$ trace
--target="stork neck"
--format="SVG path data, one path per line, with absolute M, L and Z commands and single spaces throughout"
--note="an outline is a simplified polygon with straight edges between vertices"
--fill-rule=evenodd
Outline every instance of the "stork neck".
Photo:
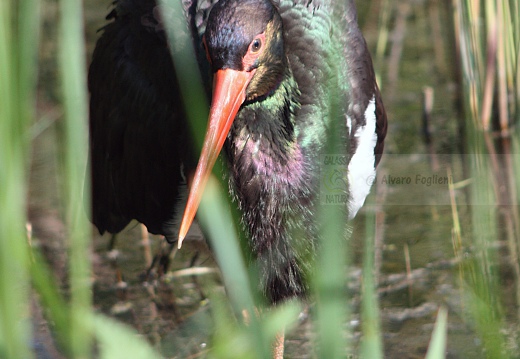
M 299 94 L 298 87 L 289 69 L 288 68 L 278 85 L 271 93 L 264 97 L 244 104 L 237 116 L 230 135 L 230 140 L 238 145 L 237 140 L 246 141 L 252 141 L 266 146 L 265 150 L 272 156 L 279 156 L 282 161 L 289 150 L 294 147 L 296 139 L 295 132 L 295 113 L 299 106 L 298 98 Z

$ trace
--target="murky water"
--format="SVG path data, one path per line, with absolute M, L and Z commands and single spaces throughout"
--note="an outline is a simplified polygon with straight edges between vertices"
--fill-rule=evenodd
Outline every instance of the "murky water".
M 397 82 L 390 82 L 386 62 L 378 63 L 382 72 L 382 89 L 390 123 L 385 156 L 380 168 L 375 192 L 364 210 L 376 212 L 379 223 L 377 230 L 380 243 L 376 251 L 385 358 L 423 358 L 426 352 L 438 308 L 443 304 L 449 311 L 448 358 L 485 358 L 480 340 L 468 323 L 453 242 L 453 216 L 448 185 L 444 178 L 457 182 L 465 179 L 463 168 L 464 157 L 456 155 L 460 150 L 456 101 L 455 82 L 448 54 L 443 69 L 431 59 L 436 55 L 430 32 L 426 4 L 411 2 Z M 211 332 L 210 293 L 224 290 L 213 257 L 199 234 L 195 233 L 175 255 L 168 274 L 160 281 L 144 281 L 145 265 L 140 227 L 136 224 L 120 234 L 116 247 L 118 251 L 117 262 L 125 288 L 120 285 L 108 251 L 109 236 L 95 236 L 93 242 L 93 272 L 94 306 L 98 310 L 133 326 L 168 358 L 204 357 Z M 55 127 L 52 121 L 61 115 L 56 99 L 55 32 L 53 21 L 56 17 L 55 2 L 48 0 L 44 2 L 45 25 L 41 59 L 39 118 L 50 122 L 36 138 L 34 144 L 31 184 L 30 216 L 35 232 L 61 281 L 66 281 L 64 228 L 60 221 L 58 164 Z M 513 270 L 508 264 L 510 259 L 504 248 L 501 273 L 502 295 L 509 323 L 504 326 L 514 346 L 518 309 L 514 287 L 516 283 Z M 298 327 L 288 334 L 286 352 L 288 358 L 312 358 L 312 321 L 308 315 L 302 315 Z M 96 29 L 102 26 L 109 7 L 109 0 L 85 0 L 85 11 L 89 59 L 96 37 Z M 422 133 L 422 99 L 424 86 L 432 86 L 435 94 L 432 116 L 432 143 L 426 146 Z M 374 49 L 377 27 L 370 23 L 377 18 L 364 6 L 360 11 L 368 41 Z M 364 211 L 354 223 L 354 252 L 362 253 L 364 234 Z M 176 276 L 176 271 L 185 268 L 201 269 L 210 273 L 198 275 Z M 469 221 L 469 206 L 460 205 L 459 214 L 462 221 Z M 159 237 L 151 237 L 152 254 L 163 244 Z M 356 278 L 360 264 L 354 260 L 351 278 Z M 359 283 L 351 279 L 354 291 L 359 293 Z M 353 332 L 359 333 L 360 328 L 354 323 Z M 497 241 L 499 249 L 506 246 Z M 465 195 L 462 188 L 457 195 Z

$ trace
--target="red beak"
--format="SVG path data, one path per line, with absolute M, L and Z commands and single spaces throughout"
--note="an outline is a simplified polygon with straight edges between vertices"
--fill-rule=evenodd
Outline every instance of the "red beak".
M 217 71 L 214 77 L 214 82 L 213 97 L 210 112 L 208 126 L 195 175 L 192 182 L 186 206 L 180 227 L 178 248 L 180 248 L 194 218 L 201 200 L 204 189 L 213 167 L 226 139 L 228 133 L 237 113 L 245 99 L 246 95 L 246 89 L 255 71 L 247 72 L 227 69 Z

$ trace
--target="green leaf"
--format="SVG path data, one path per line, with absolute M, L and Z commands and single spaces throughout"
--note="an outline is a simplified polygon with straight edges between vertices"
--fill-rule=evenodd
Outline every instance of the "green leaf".
M 151 346 L 146 340 L 135 331 L 129 327 L 102 315 L 96 315 L 94 318 L 94 333 L 99 345 L 99 359 L 125 359 L 129 358 L 136 359 L 147 359 L 162 358 Z
M 446 307 L 441 307 L 438 313 L 432 336 L 426 357 L 426 359 L 440 359 L 445 358 L 447 338 L 447 323 L 448 313 Z

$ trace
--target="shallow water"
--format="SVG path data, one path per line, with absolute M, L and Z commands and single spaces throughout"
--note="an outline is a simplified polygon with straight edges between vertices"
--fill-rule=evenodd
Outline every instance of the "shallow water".
M 411 2 L 397 84 L 388 82 L 387 54 L 378 68 L 382 74 L 382 90 L 390 123 L 385 156 L 380 166 L 375 188 L 367 204 L 354 222 L 352 267 L 348 278 L 353 297 L 353 318 L 350 324 L 356 344 L 360 334 L 359 320 L 360 260 L 363 247 L 365 213 L 374 212 L 379 220 L 377 231 L 379 239 L 376 256 L 385 358 L 421 358 L 425 355 L 439 306 L 444 305 L 449 309 L 448 358 L 485 358 L 481 341 L 468 321 L 467 304 L 461 286 L 459 260 L 454 252 L 452 207 L 445 177 L 457 182 L 465 180 L 464 164 L 468 158 L 460 155 L 459 119 L 456 109 L 456 87 L 450 61 L 445 59 L 445 68 L 441 68 L 433 61 L 434 51 L 426 18 L 427 8 L 422 2 Z M 109 237 L 94 235 L 92 249 L 94 305 L 97 310 L 133 326 L 168 358 L 204 357 L 211 334 L 211 303 L 208 296 L 215 291 L 224 291 L 215 262 L 200 233 L 195 230 L 171 263 L 170 272 L 161 280 L 144 281 L 145 265 L 140 227 L 135 223 L 121 233 L 117 242 L 117 265 L 126 285 L 124 289 L 117 285 L 117 272 L 107 250 Z M 44 4 L 45 23 L 41 53 L 39 119 L 50 119 L 49 125 L 35 138 L 32 162 L 29 212 L 34 231 L 61 282 L 66 283 L 64 227 L 60 219 L 57 137 L 54 119 L 59 119 L 60 109 L 56 99 L 55 29 L 52 21 L 56 16 L 55 2 L 48 0 Z M 498 238 L 495 244 L 499 255 L 500 290 L 507 321 L 504 330 L 512 346 L 517 345 L 518 305 L 515 293 L 517 282 L 505 242 Z M 289 333 L 286 342 L 286 358 L 313 358 L 312 305 L 309 313 L 302 314 L 297 327 Z M 95 30 L 102 26 L 109 7 L 109 0 L 85 0 L 86 38 L 90 55 L 97 35 Z M 436 91 L 432 115 L 432 144 L 426 146 L 422 133 L 422 95 L 424 86 L 430 86 Z M 363 7 L 360 14 L 368 42 L 373 49 L 378 29 L 369 21 L 377 18 Z M 463 229 L 468 229 L 471 207 L 463 187 L 456 192 Z M 211 273 L 176 277 L 176 271 L 185 268 L 207 269 Z M 151 237 L 152 254 L 164 243 L 160 237 Z M 465 241 L 462 250 L 469 258 L 474 254 Z M 495 211 L 495 203 L 480 203 L 491 211 Z

